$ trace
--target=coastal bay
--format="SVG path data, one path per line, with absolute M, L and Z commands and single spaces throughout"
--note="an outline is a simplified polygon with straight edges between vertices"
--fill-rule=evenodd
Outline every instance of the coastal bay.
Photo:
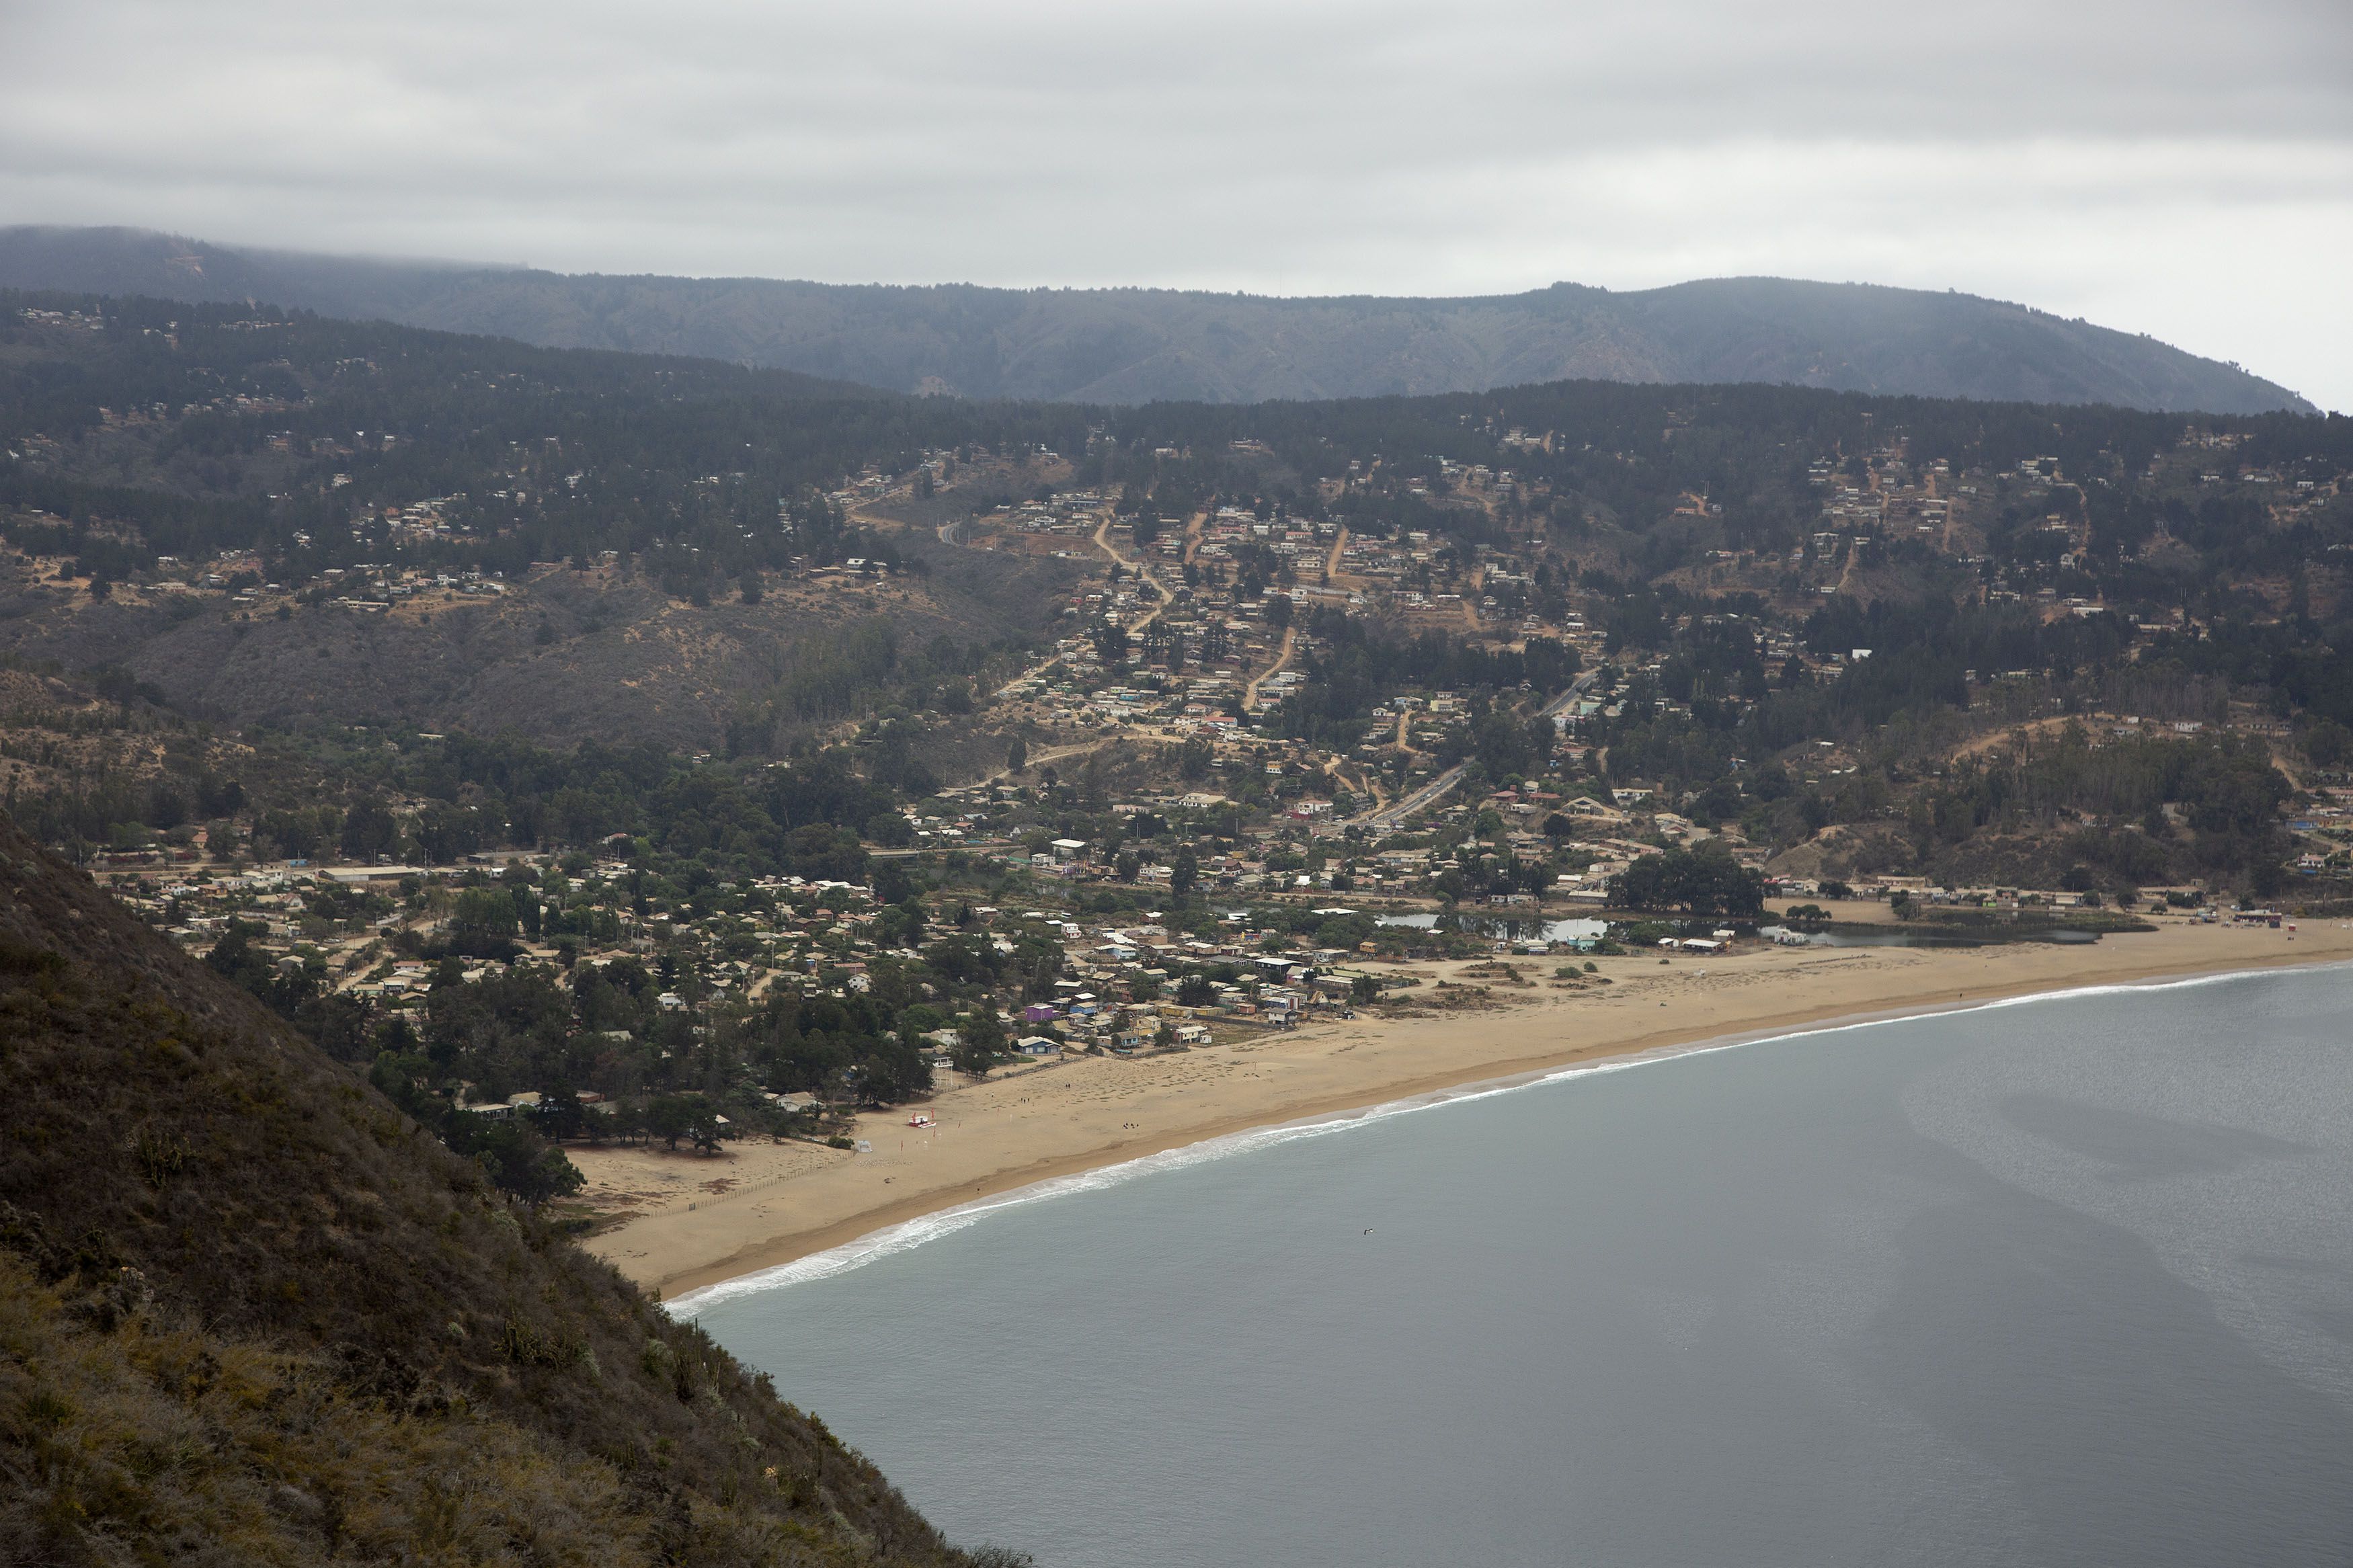
M 1990 1007 L 1786 1034 L 1251 1134 L 1063 1183 L 701 1293 L 673 1306 L 884 1466 L 928 1515 L 1073 1568 L 1581 1563 L 1881 1568 L 1889 1563 L 2296 1565 L 2340 1560 L 2353 1516 L 2340 1477 L 2353 1444 L 2353 1353 L 2343 1331 L 2353 1143 L 2342 1113 L 2353 1078 L 2343 1023 L 2353 968 L 2330 965 L 2034 996 Z

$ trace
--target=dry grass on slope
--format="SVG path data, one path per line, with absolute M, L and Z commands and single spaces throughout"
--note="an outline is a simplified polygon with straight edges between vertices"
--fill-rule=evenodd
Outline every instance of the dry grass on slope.
M 670 1545 L 626 1506 L 622 1479 L 608 1465 L 570 1463 L 510 1423 L 456 1415 L 408 1415 L 352 1393 L 326 1363 L 151 1321 L 135 1309 L 107 1324 L 59 1289 L 41 1287 L 20 1260 L 0 1258 L 0 1469 L 8 1500 L 0 1503 L 0 1561 L 124 1564 L 156 1560 L 269 1565 L 324 1560 L 617 1563 L 653 1559 Z M 122 1271 L 119 1294 L 141 1295 L 136 1271 Z

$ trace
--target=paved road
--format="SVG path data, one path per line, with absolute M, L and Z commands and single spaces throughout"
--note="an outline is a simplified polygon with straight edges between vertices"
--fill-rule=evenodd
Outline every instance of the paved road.
M 1451 792 L 1461 781 L 1465 766 L 1459 763 L 1388 805 L 1356 819 L 1357 823 L 1377 831 L 1385 831 Z M 1588 690 L 1599 673 L 1590 670 L 1577 677 L 1567 690 L 1543 706 L 1537 717 L 1550 720 Z
M 1294 652 L 1297 634 L 1295 627 L 1285 626 L 1276 658 L 1269 668 L 1249 682 L 1243 697 L 1244 712 L 1256 713 L 1261 708 L 1261 687 L 1275 674 L 1288 667 Z
M 1152 626 L 1175 602 L 1174 595 L 1146 558 L 1131 559 L 1121 552 L 1108 535 L 1114 518 L 1106 513 L 1092 538 L 1092 542 L 1118 565 L 1131 571 L 1157 595 L 1147 614 L 1124 627 L 1131 636 L 1139 635 Z

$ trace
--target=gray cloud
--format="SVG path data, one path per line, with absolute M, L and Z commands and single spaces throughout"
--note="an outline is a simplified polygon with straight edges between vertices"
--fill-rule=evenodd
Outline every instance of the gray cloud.
M 1453 293 L 1517 289 L 1565 278 L 1626 288 L 1738 271 L 1963 288 L 2157 335 L 2252 367 L 2338 408 L 2353 405 L 2353 293 L 2339 278 L 2353 245 L 2353 16 L 2342 0 L 2115 4 L 1428 4 L 960 5 L 900 0 L 853 6 L 730 3 L 218 4 L 4 0 L 0 16 L 0 218 L 155 225 L 221 241 L 533 262 L 569 269 L 1054 284 L 1155 283 L 1289 292 Z

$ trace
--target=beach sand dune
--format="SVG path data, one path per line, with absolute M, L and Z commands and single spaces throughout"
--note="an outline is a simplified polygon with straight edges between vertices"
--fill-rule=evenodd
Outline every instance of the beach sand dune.
M 1655 954 L 1597 959 L 1606 986 L 1548 984 L 1557 960 L 1518 960 L 1530 984 L 1496 984 L 1454 965 L 1419 966 L 1422 973 L 1490 989 L 1483 1004 L 1398 1018 L 1359 1017 L 1179 1053 L 1135 1058 L 1082 1057 L 946 1090 L 923 1107 L 938 1126 L 911 1129 L 904 1110 L 862 1118 L 857 1134 L 873 1147 L 860 1155 L 803 1143 L 737 1143 L 717 1157 L 612 1149 L 575 1151 L 597 1206 L 629 1216 L 590 1239 L 590 1247 L 665 1298 L 843 1244 L 881 1227 L 1018 1186 L 1245 1130 L 1571 1064 L 1711 1040 L 1755 1037 L 1822 1022 L 1936 1011 L 2039 992 L 2353 958 L 2353 924 L 2316 921 L 2294 931 L 2166 922 L 2155 932 L 2108 936 L 2095 945 L 2016 944 L 1972 949 L 1761 949 L 1661 963 Z

